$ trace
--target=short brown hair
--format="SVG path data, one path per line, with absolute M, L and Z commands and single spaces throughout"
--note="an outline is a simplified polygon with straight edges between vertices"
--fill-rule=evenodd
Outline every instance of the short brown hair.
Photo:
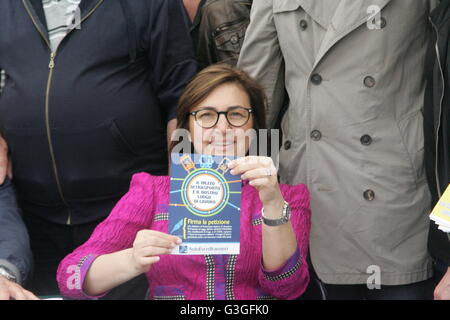
M 188 129 L 189 117 L 191 110 L 201 102 L 208 97 L 209 94 L 221 85 L 231 83 L 237 84 L 246 92 L 249 97 L 250 103 L 253 110 L 254 122 L 254 129 L 266 129 L 266 119 L 265 112 L 267 100 L 263 88 L 253 79 L 249 75 L 243 71 L 225 64 L 217 64 L 207 67 L 198 73 L 187 86 L 179 101 L 177 111 L 177 129 L 181 128 Z M 170 150 L 179 142 L 171 141 Z

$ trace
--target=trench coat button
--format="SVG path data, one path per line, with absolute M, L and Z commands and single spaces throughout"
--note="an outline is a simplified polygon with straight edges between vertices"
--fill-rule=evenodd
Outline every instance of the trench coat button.
M 364 78 L 364 85 L 369 88 L 370 88 L 374 87 L 376 83 L 375 79 L 371 76 L 368 76 Z
M 288 141 L 285 141 L 284 145 L 284 149 L 287 150 L 289 150 L 290 149 L 292 145 L 291 141 L 287 140 Z
M 302 19 L 299 24 L 301 30 L 304 31 L 308 28 L 308 24 L 306 20 Z
M 367 146 L 369 146 L 372 142 L 373 141 L 370 135 L 363 135 L 360 139 L 361 144 Z
M 313 74 L 311 77 L 311 82 L 315 85 L 319 85 L 321 84 L 323 79 L 322 78 L 320 74 Z
M 374 191 L 369 189 L 370 190 L 366 190 L 363 195 L 364 195 L 365 200 L 369 201 L 373 201 L 375 198 L 375 193 Z
M 313 130 L 311 133 L 311 139 L 315 141 L 320 141 L 322 137 L 322 136 L 321 132 L 317 130 Z

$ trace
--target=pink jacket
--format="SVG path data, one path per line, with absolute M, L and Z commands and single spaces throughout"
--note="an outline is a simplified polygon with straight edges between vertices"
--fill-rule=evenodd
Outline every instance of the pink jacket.
M 262 224 L 261 213 L 262 205 L 256 189 L 245 183 L 242 190 L 241 215 L 241 251 L 240 255 L 204 256 L 192 256 L 162 255 L 160 261 L 153 265 L 146 275 L 149 282 L 149 299 L 188 299 L 192 300 L 219 299 L 241 299 L 250 300 L 275 298 L 280 299 L 294 299 L 302 295 L 309 281 L 308 267 L 306 262 L 310 225 L 309 193 L 306 186 L 302 185 L 293 186 L 281 185 L 282 194 L 291 207 L 291 219 L 298 243 L 298 251 L 278 270 L 267 273 L 262 266 Z M 57 273 L 57 279 L 62 296 L 74 299 L 93 299 L 82 292 L 82 287 L 86 274 L 92 262 L 99 256 L 132 247 L 137 232 L 143 229 L 150 229 L 168 233 L 168 212 L 170 177 L 156 177 L 142 172 L 133 176 L 129 192 L 120 200 L 106 220 L 99 224 L 88 241 L 69 255 L 60 263 Z

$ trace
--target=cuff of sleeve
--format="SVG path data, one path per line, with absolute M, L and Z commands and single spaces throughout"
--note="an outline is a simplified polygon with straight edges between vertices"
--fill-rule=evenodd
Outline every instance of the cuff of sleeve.
M 272 281 L 277 281 L 282 280 L 289 277 L 298 270 L 302 263 L 302 258 L 298 246 L 294 253 L 287 261 L 283 266 L 278 269 L 274 271 L 269 271 L 265 270 L 261 262 L 261 266 L 265 279 Z
M 22 279 L 21 274 L 18 268 L 13 264 L 6 260 L 0 259 L 0 267 L 2 266 L 4 267 L 14 275 L 18 284 L 22 284 Z
M 93 262 L 98 256 L 98 255 L 91 254 L 81 259 L 77 267 L 77 287 L 82 295 L 89 299 L 97 299 L 102 297 L 106 295 L 107 293 L 97 296 L 91 296 L 87 294 L 83 291 L 83 286 L 86 276 L 87 273 Z

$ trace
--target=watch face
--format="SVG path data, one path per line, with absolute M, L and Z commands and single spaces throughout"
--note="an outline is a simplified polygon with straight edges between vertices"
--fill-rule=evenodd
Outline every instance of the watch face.
M 277 226 L 285 224 L 289 222 L 290 218 L 290 208 L 288 203 L 286 201 L 285 203 L 285 207 L 284 205 L 283 210 L 281 218 L 277 219 L 268 219 L 264 217 L 264 209 L 263 207 L 262 214 L 263 220 L 266 225 L 271 226 Z

